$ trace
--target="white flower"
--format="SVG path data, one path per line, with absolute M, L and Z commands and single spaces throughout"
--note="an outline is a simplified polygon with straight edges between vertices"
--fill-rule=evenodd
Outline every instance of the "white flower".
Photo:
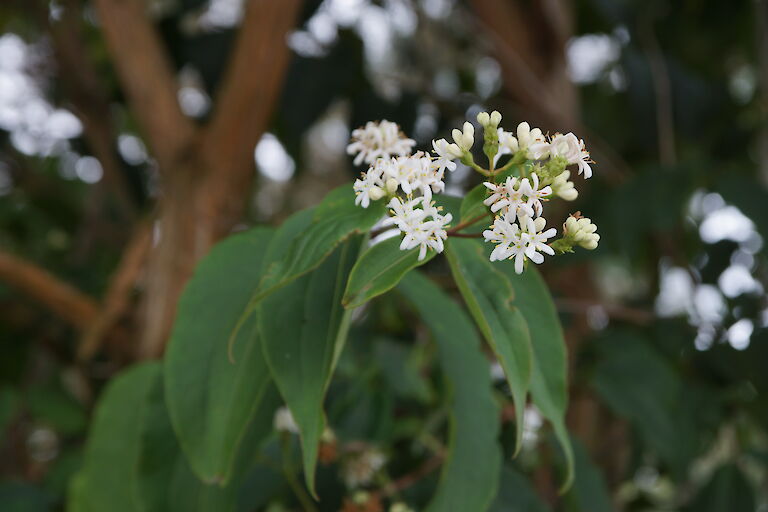
M 421 152 L 412 155 L 392 158 L 388 160 L 379 159 L 375 165 L 381 169 L 382 174 L 381 183 L 375 182 L 374 184 L 385 190 L 387 194 L 392 195 L 397 191 L 398 187 L 406 194 L 410 196 L 416 191 L 420 191 L 427 201 L 431 200 L 432 193 L 443 192 L 445 185 L 443 181 L 444 171 L 431 157 Z
M 455 162 L 453 162 L 454 159 L 461 158 L 462 154 L 462 150 L 455 144 L 450 144 L 445 139 L 432 140 L 433 150 L 438 157 L 435 161 L 435 165 L 441 170 L 447 169 L 450 171 L 454 171 L 457 167 Z
M 372 200 L 377 200 L 384 196 L 384 190 L 381 188 L 385 186 L 383 179 L 383 168 L 380 160 L 373 164 L 367 172 L 361 173 L 361 178 L 356 180 L 353 185 L 353 189 L 356 195 L 355 204 L 367 208 Z
M 538 265 L 543 262 L 544 258 L 541 252 L 551 255 L 555 254 L 554 250 L 546 243 L 548 239 L 556 235 L 557 231 L 553 228 L 543 231 L 546 224 L 546 220 L 542 216 L 534 220 L 529 217 L 520 220 L 521 225 L 525 227 L 525 232 L 521 236 L 526 245 L 525 250 L 525 256 Z
M 443 180 L 444 174 L 444 169 L 439 166 L 428 156 L 422 154 L 419 158 L 411 157 L 413 167 L 411 181 L 412 179 L 412 188 L 421 190 L 427 204 L 431 201 L 432 193 L 438 193 L 443 191 L 445 187 Z
M 525 254 L 525 245 L 521 236 L 520 227 L 514 222 L 514 218 L 510 212 L 503 216 L 497 216 L 490 230 L 483 231 L 483 236 L 486 242 L 491 242 L 497 244 L 491 253 L 490 257 L 490 261 L 499 261 L 507 259 L 515 258 L 516 268 L 520 265 L 521 273 Z
M 404 201 L 398 197 L 394 197 L 388 204 L 392 216 L 383 221 L 383 225 L 395 225 L 403 232 L 410 230 L 421 223 L 427 215 L 427 211 L 417 206 L 423 206 L 423 199 L 419 197 L 408 201 Z
M 564 134 L 556 133 L 549 143 L 538 143 L 532 150 L 535 159 L 541 159 L 548 155 L 553 158 L 558 156 L 562 157 L 570 164 L 578 164 L 578 174 L 583 174 L 585 178 L 589 178 L 593 175 L 589 163 L 591 162 L 589 153 L 585 148 L 583 140 L 579 140 L 573 133 Z
M 342 470 L 342 476 L 344 481 L 348 488 L 353 489 L 366 485 L 371 482 L 376 473 L 385 465 L 387 460 L 385 455 L 377 449 L 369 448 L 362 452 L 353 456 L 346 460 Z
M 290 410 L 284 406 L 277 409 L 274 416 L 273 423 L 274 428 L 279 432 L 285 432 L 297 434 L 300 432 Z
M 521 122 L 517 127 L 516 132 L 517 138 L 510 132 L 499 132 L 499 143 L 504 153 L 516 153 L 519 151 L 526 151 L 526 158 L 534 158 L 531 152 L 532 146 L 545 142 L 544 136 L 542 132 L 539 128 L 535 128 L 531 129 L 529 123 L 525 122 Z
M 494 184 L 486 181 L 483 185 L 493 193 L 484 201 L 485 206 L 490 206 L 492 212 L 496 213 L 501 210 L 503 214 L 510 213 L 512 223 L 518 215 L 526 215 L 533 216 L 533 211 L 530 205 L 524 198 L 524 192 L 518 178 L 509 176 L 503 184 Z
M 521 274 L 525 258 L 525 245 L 520 228 L 508 214 L 503 217 L 498 217 L 494 220 L 493 229 L 484 231 L 483 234 L 486 242 L 487 240 L 498 244 L 491 253 L 490 257 L 490 261 L 499 261 L 507 259 L 514 259 L 516 272 Z
M 447 238 L 446 226 L 453 219 L 451 214 L 441 215 L 438 209 L 422 197 L 405 202 L 396 197 L 391 200 L 389 204 L 393 216 L 384 221 L 384 225 L 393 224 L 405 235 L 401 242 L 400 249 L 404 251 L 420 247 L 418 260 L 423 260 L 426 256 L 427 250 L 431 248 L 439 253 L 444 251 L 444 242 Z
M 569 181 L 570 171 L 564 171 L 555 178 L 552 184 L 553 193 L 565 200 L 572 201 L 578 197 L 578 191 L 576 190 L 573 182 Z
M 519 187 L 519 192 L 528 198 L 527 203 L 529 210 L 534 210 L 537 216 L 541 215 L 543 209 L 542 200 L 546 200 L 552 193 L 552 188 L 548 186 L 539 189 L 539 180 L 538 176 L 535 172 L 531 172 L 531 177 L 533 181 L 532 185 L 527 177 L 523 179 Z
M 463 132 L 455 128 L 452 132 L 452 136 L 457 146 L 464 151 L 469 151 L 474 143 L 474 126 L 469 122 L 465 122 L 463 126 Z
M 383 120 L 379 123 L 370 121 L 363 127 L 356 129 L 352 132 L 352 141 L 347 147 L 347 154 L 356 154 L 354 164 L 359 165 L 363 162 L 370 164 L 374 163 L 377 158 L 389 158 L 393 156 L 403 156 L 409 154 L 416 143 L 414 140 L 404 136 L 396 123 Z
M 520 224 L 515 223 L 510 213 L 502 217 L 497 217 L 490 229 L 483 232 L 485 241 L 497 244 L 490 256 L 490 261 L 497 261 L 507 259 L 515 259 L 515 270 L 518 274 L 523 272 L 525 259 L 529 259 L 537 264 L 542 263 L 544 258 L 540 251 L 553 256 L 554 250 L 545 242 L 556 234 L 556 230 L 552 228 L 542 232 L 546 223 L 545 219 L 540 217 L 535 220 L 528 216 L 518 217 Z
M 598 227 L 588 218 L 578 218 L 571 215 L 565 222 L 564 235 L 585 249 L 592 250 L 596 248 L 600 239 L 600 235 L 596 233 Z

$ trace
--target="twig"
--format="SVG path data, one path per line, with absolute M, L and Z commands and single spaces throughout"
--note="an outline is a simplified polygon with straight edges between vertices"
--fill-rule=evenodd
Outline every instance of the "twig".
M 94 321 L 98 314 L 98 308 L 96 302 L 90 297 L 41 268 L 4 251 L 0 251 L 0 279 L 12 287 L 34 299 L 59 317 L 80 330 L 85 330 Z
M 98 349 L 106 333 L 120 318 L 130 306 L 130 297 L 137 279 L 143 267 L 149 249 L 151 245 L 151 224 L 146 222 L 139 225 L 123 254 L 121 261 L 113 275 L 99 315 L 83 335 L 79 342 L 77 357 L 80 362 L 90 360 Z
M 380 495 L 384 497 L 390 497 L 414 485 L 440 467 L 445 457 L 441 454 L 436 454 L 425 461 L 413 471 L 402 476 L 391 483 L 381 490 Z
M 487 217 L 491 216 L 488 212 L 478 216 L 474 218 L 461 223 L 460 223 L 451 229 L 446 232 L 450 236 L 461 236 L 457 232 L 473 225 Z
M 654 21 L 653 14 L 647 10 L 639 23 L 638 33 L 640 34 L 650 69 L 656 100 L 657 137 L 660 162 L 665 165 L 674 165 L 676 160 L 674 122 L 673 113 L 671 85 L 668 71 L 664 56 L 659 45 L 654 29 Z

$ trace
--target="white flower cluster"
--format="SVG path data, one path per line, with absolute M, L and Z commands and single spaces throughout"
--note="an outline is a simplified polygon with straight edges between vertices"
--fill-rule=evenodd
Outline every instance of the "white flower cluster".
M 433 193 L 440 193 L 445 189 L 444 178 L 445 169 L 454 171 L 457 165 L 448 159 L 434 158 L 423 152 L 408 154 L 414 142 L 406 138 L 397 130 L 393 132 L 393 123 L 383 121 L 377 124 L 369 122 L 365 128 L 353 131 L 353 142 L 346 148 L 350 154 L 358 152 L 355 163 L 365 154 L 364 160 L 371 165 L 352 185 L 356 195 L 355 203 L 366 208 L 374 201 L 387 197 L 391 215 L 383 224 L 397 227 L 404 236 L 400 248 L 405 251 L 419 247 L 419 260 L 425 259 L 428 248 L 442 253 L 447 235 L 446 228 L 453 218 L 450 214 L 442 215 L 432 200 Z M 365 138 L 355 134 L 363 129 L 367 134 Z M 399 139 L 391 137 L 392 132 L 398 134 Z M 380 145 L 383 140 L 389 145 Z M 380 155 L 371 160 L 371 155 Z M 367 143 L 375 141 L 375 146 Z M 382 133 L 376 135 L 377 130 Z
M 378 123 L 370 121 L 363 127 L 356 129 L 352 132 L 352 142 L 347 148 L 347 154 L 356 154 L 354 164 L 359 165 L 364 162 L 371 165 L 379 158 L 389 158 L 393 156 L 404 156 L 409 154 L 415 144 L 414 140 L 404 136 L 396 123 L 384 120 Z
M 444 191 L 444 171 L 455 171 L 457 159 L 489 178 L 484 183 L 489 196 L 482 202 L 496 215 L 492 225 L 482 233 L 484 240 L 496 244 L 490 255 L 490 261 L 514 259 L 516 272 L 521 273 L 527 260 L 540 264 L 544 259 L 544 254 L 553 255 L 557 252 L 571 252 L 575 244 L 590 250 L 596 248 L 599 238 L 595 225 L 577 215 L 567 220 L 561 239 L 549 242 L 558 232 L 555 228 L 546 229 L 547 222 L 543 216 L 545 203 L 555 197 L 570 201 L 575 200 L 578 194 L 567 166 L 578 165 L 578 173 L 588 179 L 592 175 L 591 160 L 583 141 L 571 133 L 546 137 L 540 128 L 531 128 L 527 122 L 520 123 L 514 134 L 499 127 L 502 115 L 495 111 L 478 113 L 477 121 L 483 128 L 483 153 L 487 156 L 490 168 L 486 170 L 475 163 L 471 151 L 475 142 L 475 126 L 469 122 L 452 131 L 453 143 L 444 139 L 432 140 L 434 156 L 421 152 L 409 154 L 415 142 L 405 137 L 394 123 L 384 121 L 377 123 L 369 122 L 365 127 L 354 131 L 352 143 L 346 148 L 350 154 L 356 154 L 355 163 L 365 162 L 371 165 L 354 184 L 357 205 L 367 208 L 371 202 L 386 198 L 391 216 L 382 224 L 397 227 L 404 236 L 400 248 L 405 251 L 419 247 L 419 259 L 423 261 L 429 248 L 441 253 L 449 233 L 445 228 L 452 219 L 450 214 L 443 215 L 432 200 L 433 194 Z M 502 167 L 496 167 L 502 155 L 511 155 Z

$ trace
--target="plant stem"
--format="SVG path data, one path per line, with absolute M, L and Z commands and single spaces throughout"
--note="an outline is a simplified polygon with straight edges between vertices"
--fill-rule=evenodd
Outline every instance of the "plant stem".
M 463 238 L 481 238 L 483 235 L 480 233 L 473 233 L 469 234 L 463 233 L 448 233 L 448 235 L 452 237 Z
M 453 228 L 447 231 L 448 236 L 453 235 L 455 236 L 457 232 L 465 228 L 475 224 L 490 215 L 486 213 L 479 216 L 464 222 L 460 223 Z

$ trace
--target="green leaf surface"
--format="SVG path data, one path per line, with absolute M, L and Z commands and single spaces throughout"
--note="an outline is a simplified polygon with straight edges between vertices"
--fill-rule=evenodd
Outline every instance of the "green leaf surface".
M 694 499 L 692 504 L 685 512 L 719 512 L 723 511 L 734 512 L 752 512 L 756 510 L 755 492 L 747 479 L 740 469 L 735 464 L 727 464 L 717 469 L 710 480 Z
M 371 299 L 388 291 L 397 285 L 404 275 L 414 268 L 424 264 L 433 258 L 437 252 L 429 250 L 423 261 L 418 260 L 418 248 L 405 251 L 399 249 L 401 241 L 400 237 L 395 237 L 379 243 L 365 251 L 357 261 L 351 271 L 344 295 L 343 302 L 345 308 L 356 308 Z
M 101 510 L 155 512 L 171 510 L 182 510 L 186 512 L 229 511 L 235 508 L 239 484 L 233 483 L 227 487 L 203 483 L 194 475 L 176 439 L 163 396 L 162 366 L 158 361 L 134 366 L 114 379 L 101 397 L 86 447 L 85 461 L 82 472 L 76 476 L 70 489 L 70 506 L 76 511 L 97 511 Z M 264 435 L 264 427 L 255 427 L 253 437 Z M 247 459 L 248 453 L 243 451 L 238 455 Z M 271 421 L 271 409 L 268 416 Z
M 573 447 L 575 466 L 575 479 L 574 484 L 563 497 L 566 512 L 614 512 L 609 490 L 600 469 L 590 460 L 588 451 L 574 438 L 571 442 Z
M 351 183 L 337 188 L 330 192 L 315 210 L 312 223 L 299 233 L 295 237 L 282 258 L 269 268 L 259 290 L 250 302 L 253 305 L 286 284 L 318 267 L 340 243 L 355 233 L 366 233 L 384 216 L 386 209 L 384 201 L 374 201 L 366 209 L 355 205 L 355 195 Z
M 434 336 L 441 367 L 448 385 L 451 406 L 450 435 L 447 459 L 444 463 L 436 493 L 428 507 L 427 512 L 461 512 L 486 510 L 496 494 L 503 450 L 497 440 L 499 432 L 499 407 L 493 396 L 489 365 L 480 348 L 480 341 L 467 314 L 434 284 L 418 272 L 410 272 L 397 287 L 414 306 Z
M 600 356 L 594 371 L 593 385 L 602 399 L 616 414 L 629 420 L 648 446 L 654 450 L 669 467 L 676 478 L 686 479 L 688 466 L 698 452 L 700 438 L 699 430 L 703 423 L 696 414 L 717 400 L 716 394 L 704 392 L 690 384 L 686 385 L 678 371 L 643 337 L 631 332 L 611 331 L 607 337 L 596 345 Z
M 494 502 L 488 512 L 549 512 L 551 509 L 544 503 L 540 499 L 528 479 L 516 469 L 509 465 L 505 465 L 502 469 L 500 479 L 498 493 Z
M 533 402 L 550 423 L 566 457 L 566 475 L 560 491 L 564 492 L 571 484 L 573 479 L 573 456 L 569 437 L 565 423 L 565 415 L 568 403 L 567 388 L 567 360 L 566 347 L 562 329 L 555 305 L 545 282 L 537 270 L 531 265 L 521 274 L 515 274 L 513 261 L 495 262 L 509 280 L 516 295 L 513 304 L 519 308 L 526 320 L 530 331 L 534 361 L 531 379 L 531 393 Z
M 112 380 L 103 393 L 97 406 L 87 441 L 81 486 L 77 491 L 79 509 L 91 511 L 108 510 L 115 512 L 131 512 L 143 510 L 139 475 L 138 471 L 142 453 L 143 422 L 148 412 L 148 398 L 160 373 L 160 363 L 152 362 L 132 367 Z
M 346 338 L 350 311 L 344 309 L 341 303 L 344 287 L 355 259 L 361 240 L 353 239 L 340 247 L 315 270 L 276 291 L 261 302 L 258 309 L 259 327 L 264 353 L 273 377 L 300 430 L 305 476 L 308 488 L 314 495 L 314 477 L 319 443 L 324 427 L 323 400 L 337 359 Z
M 478 217 L 485 214 L 490 214 L 490 209 L 482 202 L 488 197 L 487 193 L 488 189 L 481 183 L 468 192 L 462 201 L 460 211 L 461 222 L 464 222 Z
M 208 256 L 199 264 L 180 301 L 175 325 L 165 359 L 165 390 L 171 419 L 183 449 L 198 476 L 207 482 L 227 482 L 232 475 L 237 452 L 243 449 L 247 433 L 271 380 L 256 332 L 256 318 L 248 318 L 233 341 L 233 361 L 229 360 L 227 352 L 228 340 L 262 275 L 262 262 L 273 232 L 265 227 L 256 229 L 230 237 L 214 247 Z
M 531 339 L 526 321 L 519 309 L 511 304 L 513 293 L 508 279 L 503 273 L 496 270 L 483 251 L 483 246 L 477 240 L 453 238 L 446 245 L 446 252 L 453 276 L 475 321 L 497 357 L 503 369 L 513 397 L 516 415 L 516 452 L 520 449 L 522 437 L 526 399 L 531 376 L 532 356 Z

